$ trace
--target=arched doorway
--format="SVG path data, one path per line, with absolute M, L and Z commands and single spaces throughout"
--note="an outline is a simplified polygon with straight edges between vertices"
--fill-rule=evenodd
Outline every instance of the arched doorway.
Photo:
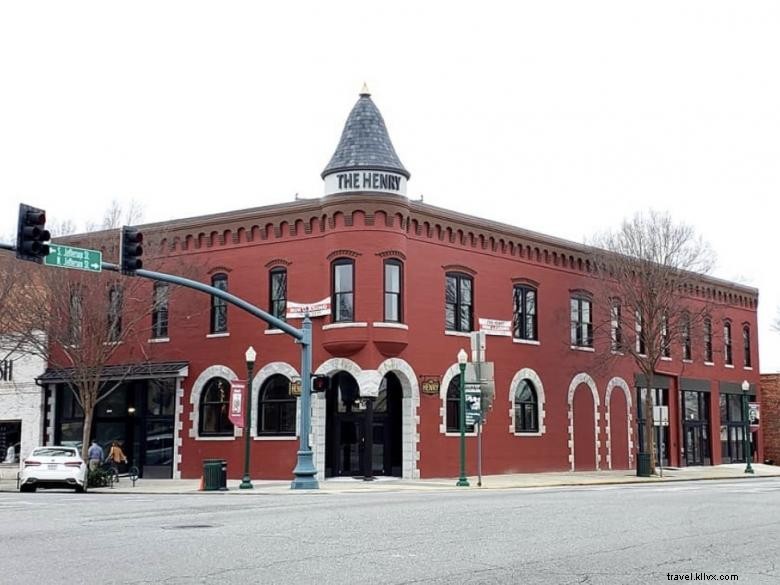
M 389 373 L 384 376 L 380 385 L 378 396 L 373 404 L 372 462 L 372 471 L 373 475 L 402 477 L 402 398 L 403 392 L 400 380 L 394 373 Z
M 368 478 L 377 475 L 401 476 L 402 468 L 401 428 L 402 424 L 402 386 L 396 374 L 388 373 L 383 378 L 376 398 L 360 397 L 358 382 L 353 375 L 345 371 L 339 371 L 331 376 L 331 384 L 326 396 L 326 426 L 325 477 L 347 476 Z

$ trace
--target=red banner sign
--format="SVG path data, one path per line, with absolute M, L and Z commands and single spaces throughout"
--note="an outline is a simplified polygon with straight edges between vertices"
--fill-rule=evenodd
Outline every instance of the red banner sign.
M 244 427 L 244 412 L 245 404 L 246 382 L 243 380 L 233 380 L 231 383 L 231 388 L 229 404 L 229 418 L 235 427 Z

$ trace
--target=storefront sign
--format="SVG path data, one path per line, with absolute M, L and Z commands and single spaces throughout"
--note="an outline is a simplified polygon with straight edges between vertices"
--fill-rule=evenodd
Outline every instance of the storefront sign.
M 406 177 L 400 174 L 384 171 L 362 170 L 360 171 L 349 171 L 333 173 L 324 178 L 325 188 L 325 195 L 342 192 L 367 191 L 378 191 L 406 195 Z
M 287 302 L 287 310 L 286 315 L 287 319 L 303 319 L 308 312 L 309 317 L 317 317 L 330 315 L 331 299 L 327 297 L 316 303 L 297 303 L 290 301 Z
M 507 321 L 490 319 L 486 319 L 480 318 L 479 321 L 480 330 L 488 335 L 507 336 L 512 336 L 511 325 L 511 321 Z
M 422 393 L 428 395 L 438 395 L 440 391 L 440 378 L 437 376 L 420 376 L 420 388 Z
M 759 427 L 760 417 L 760 404 L 756 402 L 749 402 L 748 418 L 750 423 L 751 428 L 754 430 Z
M 229 404 L 229 418 L 233 425 L 237 427 L 244 427 L 244 407 L 245 401 L 244 399 L 246 387 L 246 382 L 243 380 L 233 380 L 231 383 L 230 399 Z

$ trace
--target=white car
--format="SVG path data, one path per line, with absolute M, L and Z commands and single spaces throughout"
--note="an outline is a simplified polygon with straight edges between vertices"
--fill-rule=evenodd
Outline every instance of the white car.
M 20 476 L 20 492 L 33 492 L 38 488 L 72 488 L 81 493 L 87 491 L 87 485 L 88 477 L 87 466 L 79 454 L 76 448 L 67 446 L 47 446 L 35 448 L 32 452 L 24 461 Z

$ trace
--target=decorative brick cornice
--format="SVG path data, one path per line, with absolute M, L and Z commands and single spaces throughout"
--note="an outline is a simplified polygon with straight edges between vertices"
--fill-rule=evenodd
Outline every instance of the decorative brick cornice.
M 376 256 L 383 258 L 392 258 L 390 257 L 398 258 L 405 261 L 407 256 L 402 252 L 397 250 L 385 250 L 380 252 L 376 253 Z
M 511 279 L 512 285 L 528 285 L 534 288 L 539 288 L 540 283 L 536 281 L 526 277 L 515 277 Z
M 472 276 L 477 276 L 477 271 L 471 268 L 462 265 L 452 264 L 449 265 L 443 265 L 442 268 L 447 272 L 462 272 L 468 274 Z
M 265 264 L 265 268 L 270 268 L 278 266 L 284 266 L 286 267 L 291 265 L 291 261 L 283 258 L 274 258 Z
M 361 253 L 352 250 L 346 249 L 338 249 L 340 250 L 335 250 L 328 254 L 327 259 L 329 262 L 339 257 L 347 257 L 356 258 L 362 255 Z

